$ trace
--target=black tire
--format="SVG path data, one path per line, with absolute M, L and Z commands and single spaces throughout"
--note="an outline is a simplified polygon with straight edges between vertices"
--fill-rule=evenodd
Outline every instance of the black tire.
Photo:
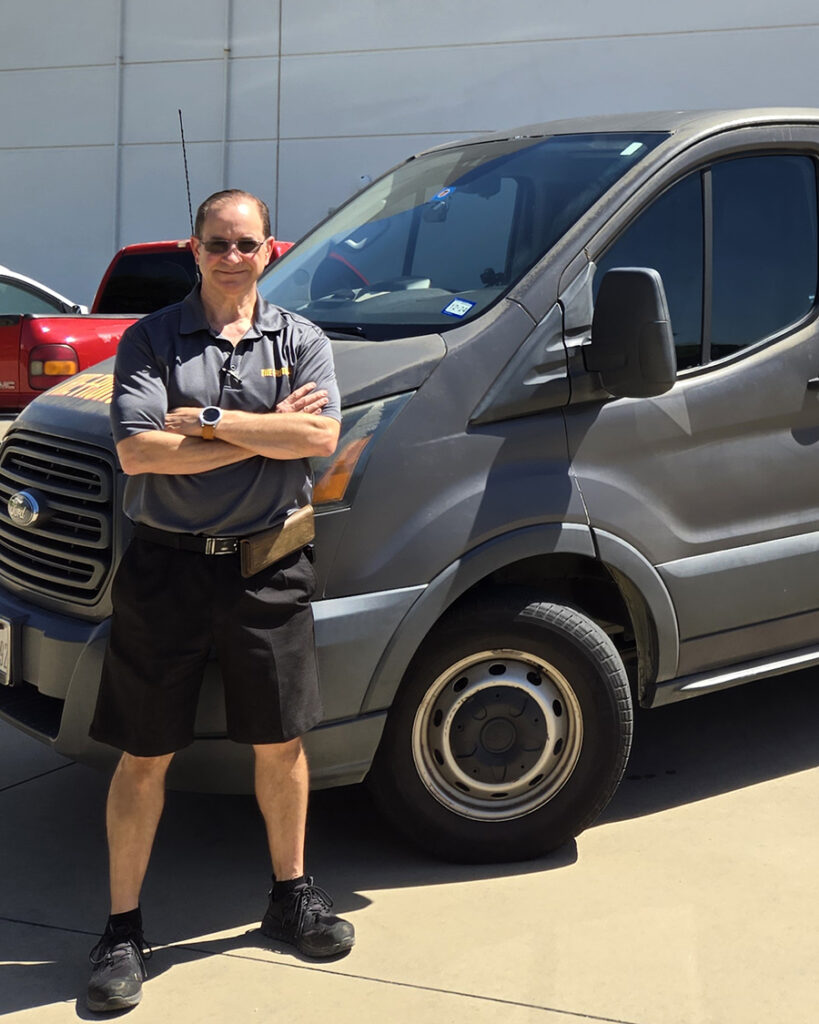
M 622 777 L 630 750 L 633 724 L 631 695 L 623 664 L 609 637 L 581 612 L 565 606 L 506 596 L 503 600 L 454 613 L 436 629 L 410 666 L 391 710 L 368 781 L 381 812 L 410 839 L 438 857 L 463 862 L 497 862 L 526 859 L 551 851 L 585 829 L 605 808 Z

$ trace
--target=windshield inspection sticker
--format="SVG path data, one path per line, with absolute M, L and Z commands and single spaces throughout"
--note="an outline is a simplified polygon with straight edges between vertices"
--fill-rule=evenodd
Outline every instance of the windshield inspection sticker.
M 464 316 L 474 307 L 475 303 L 464 299 L 453 299 L 442 311 L 443 314 L 454 317 L 460 318 Z

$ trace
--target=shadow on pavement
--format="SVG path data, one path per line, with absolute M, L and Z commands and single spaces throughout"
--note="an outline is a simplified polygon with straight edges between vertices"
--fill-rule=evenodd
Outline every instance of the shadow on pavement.
M 170 794 L 144 900 L 162 909 L 162 942 L 172 942 L 229 928 L 243 921 L 254 927 L 265 911 L 270 880 L 263 824 L 252 797 Z M 314 793 L 309 819 L 307 869 L 334 898 L 334 912 L 342 915 L 365 907 L 370 900 L 361 893 L 406 887 L 426 886 L 534 873 L 564 867 L 576 861 L 577 851 L 573 841 L 548 856 L 522 863 L 494 865 L 445 864 L 407 845 L 379 816 L 365 787 L 359 786 Z M 227 870 L 246 882 L 242 886 L 235 880 L 222 888 L 219 881 Z
M 85 1012 L 82 996 L 88 975 L 87 955 L 104 924 L 106 913 L 106 859 L 103 810 L 107 779 L 87 768 L 71 765 L 2 792 L 3 829 L 0 833 L 0 1014 L 76 999 L 77 1016 L 98 1019 Z M 625 779 L 601 822 L 625 821 L 819 766 L 819 674 L 807 671 L 652 711 L 638 712 L 635 746 Z M 196 957 L 260 947 L 299 961 L 300 957 L 288 948 L 266 943 L 258 931 L 270 882 L 263 823 L 252 798 L 171 792 L 168 798 L 143 896 L 147 938 L 159 946 L 182 944 L 155 952 L 150 971 L 154 978 L 174 964 Z M 364 786 L 317 793 L 313 795 L 308 840 L 308 869 L 331 893 L 341 916 L 366 906 L 379 890 L 436 885 L 530 874 L 570 866 L 578 857 L 574 842 L 537 861 L 500 865 L 457 865 L 438 862 L 405 844 L 379 817 Z M 233 937 L 217 934 L 239 929 Z
M 0 838 L 0 1015 L 69 1001 L 82 1019 L 100 1019 L 85 1010 L 84 993 L 89 971 L 88 954 L 104 925 L 107 913 L 107 878 L 104 824 L 105 777 L 75 764 L 2 793 L 3 830 Z M 154 978 L 175 964 L 204 956 L 249 950 L 266 950 L 290 963 L 309 962 L 296 951 L 262 937 L 257 927 L 266 907 L 270 873 L 264 829 L 254 798 L 169 792 L 142 898 L 146 939 L 158 948 L 148 969 Z M 308 839 L 308 869 L 334 898 L 334 912 L 343 916 L 370 904 L 366 893 L 388 888 L 422 886 L 531 873 L 562 867 L 577 860 L 574 842 L 539 860 L 518 864 L 480 866 L 443 864 L 408 847 L 381 821 L 363 786 L 314 793 Z M 240 929 L 237 935 L 217 934 Z
M 81 1020 L 117 1020 L 123 1013 L 98 1014 L 88 1011 L 84 1000 L 89 971 L 88 951 L 95 940 L 79 934 L 55 936 L 53 929 L 27 927 L 16 932 L 12 950 L 10 941 L 2 941 L 0 952 L 3 958 L 12 953 L 17 962 L 0 962 L 0 1014 L 7 1014 L 59 1003 L 74 1004 L 74 1011 Z M 147 965 L 150 979 L 156 978 L 175 966 L 202 957 L 202 951 L 186 950 L 183 946 L 156 950 Z M 225 940 L 225 950 L 214 948 L 213 952 L 227 952 L 231 947 L 231 940 Z M 241 948 L 237 938 L 232 948 Z
M 637 711 L 635 726 L 635 742 L 624 780 L 600 822 L 626 820 L 725 793 L 819 766 L 819 672 L 811 669 L 716 693 L 662 708 Z

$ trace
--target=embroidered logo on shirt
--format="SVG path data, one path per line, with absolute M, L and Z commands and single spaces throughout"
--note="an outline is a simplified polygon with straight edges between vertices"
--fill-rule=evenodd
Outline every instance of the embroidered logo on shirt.
M 260 372 L 262 377 L 276 377 L 289 376 L 289 367 L 276 368 L 278 369 L 270 368 L 262 368 Z

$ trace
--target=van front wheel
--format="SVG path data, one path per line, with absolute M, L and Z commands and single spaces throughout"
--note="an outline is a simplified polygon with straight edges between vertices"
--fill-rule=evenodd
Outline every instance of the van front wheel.
M 381 811 L 405 834 L 437 856 L 460 861 L 504 861 L 530 858 L 554 849 L 587 827 L 607 805 L 624 772 L 632 736 L 632 706 L 626 673 L 616 649 L 602 629 L 577 610 L 548 602 L 512 603 L 508 599 L 453 614 L 431 636 L 410 667 L 392 707 L 369 780 Z

